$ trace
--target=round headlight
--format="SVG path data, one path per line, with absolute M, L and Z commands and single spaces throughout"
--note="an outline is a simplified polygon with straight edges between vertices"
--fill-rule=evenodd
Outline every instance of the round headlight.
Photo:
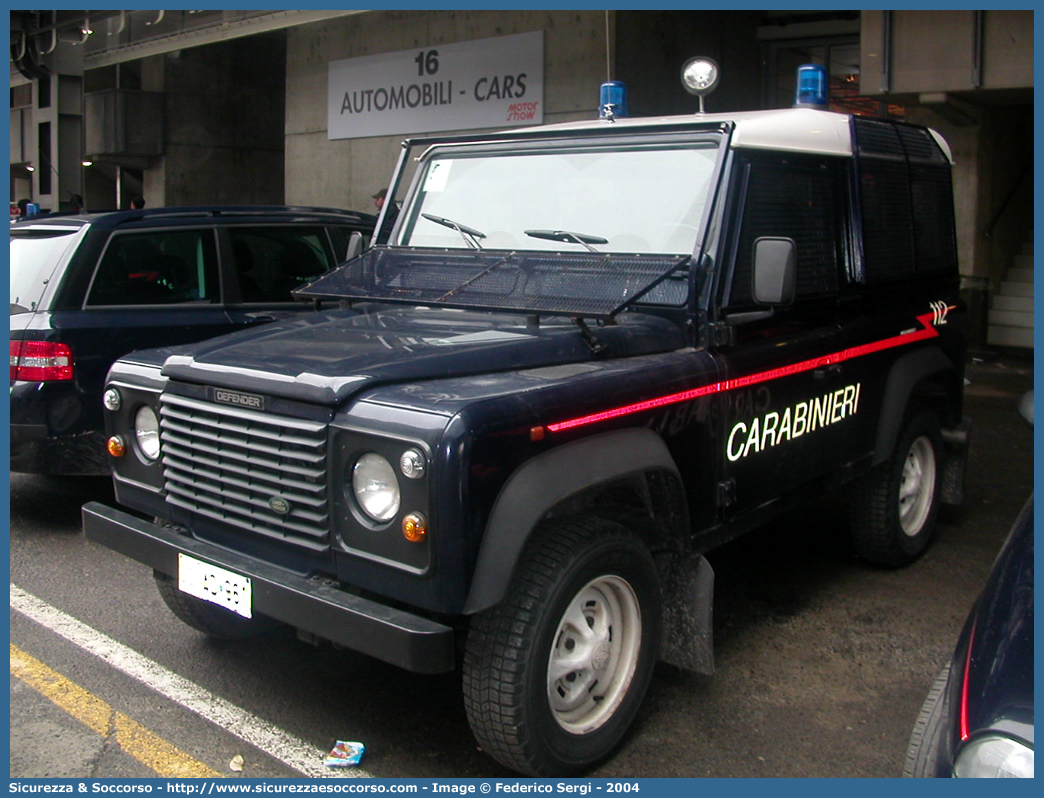
M 953 775 L 960 778 L 1034 778 L 1034 750 L 1013 739 L 990 735 L 972 741 L 961 750 L 955 761 Z
M 359 458 L 352 469 L 352 485 L 355 498 L 362 510 L 375 521 L 384 522 L 392 520 L 397 514 L 400 504 L 400 491 L 393 466 L 383 457 L 374 453 L 368 453 Z
M 134 429 L 138 449 L 144 459 L 150 462 L 154 461 L 158 458 L 160 451 L 159 420 L 151 407 L 143 406 L 135 414 Z

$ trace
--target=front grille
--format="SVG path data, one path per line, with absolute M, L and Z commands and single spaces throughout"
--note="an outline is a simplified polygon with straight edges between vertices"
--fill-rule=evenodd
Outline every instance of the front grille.
M 326 485 L 326 427 L 324 423 L 262 413 L 164 393 L 161 399 L 161 436 L 166 502 L 227 524 L 315 550 L 328 547 L 329 512 Z

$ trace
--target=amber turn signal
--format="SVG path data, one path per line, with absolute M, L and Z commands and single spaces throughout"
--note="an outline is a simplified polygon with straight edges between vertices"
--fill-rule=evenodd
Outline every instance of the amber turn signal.
M 111 436 L 107 442 L 107 449 L 109 454 L 114 457 L 120 457 L 124 456 L 126 450 L 124 440 L 119 436 Z
M 419 513 L 410 513 L 403 518 L 402 525 L 402 530 L 405 538 L 411 542 L 421 542 L 427 537 L 427 521 L 425 517 Z

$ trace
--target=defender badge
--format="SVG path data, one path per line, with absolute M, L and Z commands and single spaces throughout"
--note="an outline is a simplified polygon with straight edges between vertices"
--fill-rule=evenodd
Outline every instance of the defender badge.
M 245 408 L 257 410 L 265 410 L 264 398 L 261 396 L 235 391 L 213 388 L 211 391 L 213 401 Z

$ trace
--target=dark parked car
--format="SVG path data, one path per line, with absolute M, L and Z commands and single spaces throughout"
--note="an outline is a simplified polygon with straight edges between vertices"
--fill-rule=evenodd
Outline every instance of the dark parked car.
M 1032 496 L 1019 516 L 964 627 L 953 657 L 940 673 L 925 702 L 913 732 L 904 769 L 905 777 L 1034 777 L 1034 633 L 1034 586 L 1033 501 Z
M 369 237 L 376 221 L 374 216 L 337 209 L 278 207 L 163 208 L 94 214 L 41 217 L 10 225 L 10 290 L 11 470 L 30 473 L 107 474 L 101 398 L 106 372 L 117 358 L 133 350 L 192 342 L 267 322 L 314 306 L 292 300 L 290 290 L 326 271 L 345 258 L 353 231 Z

